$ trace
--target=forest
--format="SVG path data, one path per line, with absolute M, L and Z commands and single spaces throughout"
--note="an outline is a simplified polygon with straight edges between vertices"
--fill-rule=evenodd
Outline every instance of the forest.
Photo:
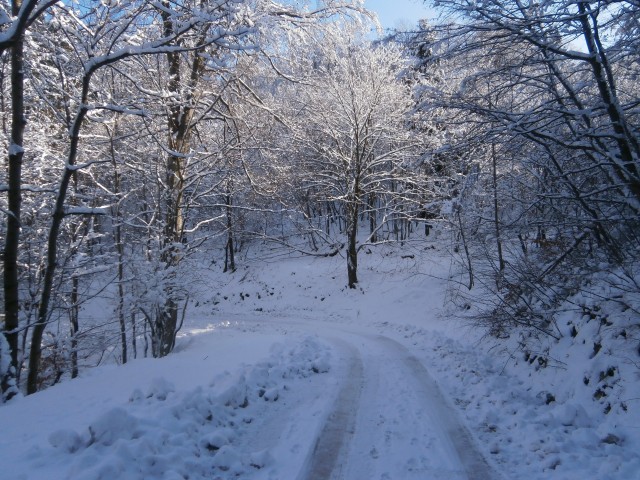
M 168 356 L 190 305 L 191 258 L 229 274 L 238 268 L 242 252 L 255 245 L 276 245 L 301 255 L 344 258 L 344 285 L 354 290 L 359 283 L 358 259 L 366 250 L 385 244 L 402 255 L 408 242 L 425 241 L 436 224 L 447 230 L 453 269 L 451 301 L 478 311 L 471 321 L 499 341 L 517 334 L 526 353 L 530 342 L 578 336 L 581 325 L 561 325 L 559 319 L 569 307 L 600 326 L 587 341 L 595 356 L 603 347 L 602 328 L 616 328 L 616 338 L 640 354 L 640 8 L 638 0 L 437 0 L 438 22 L 417 19 L 412 31 L 382 31 L 361 0 L 286 1 L 258 0 L 4 0 L 0 2 L 0 147 L 4 161 L 0 181 L 3 329 L 0 339 L 1 403 L 19 394 L 30 395 L 103 363 L 123 364 L 135 358 Z M 588 291 L 606 292 L 595 301 L 576 303 L 577 294 Z M 100 304 L 103 316 L 86 316 L 85 305 Z M 544 354 L 531 355 L 531 362 L 549 363 Z M 607 312 L 625 314 L 620 322 Z

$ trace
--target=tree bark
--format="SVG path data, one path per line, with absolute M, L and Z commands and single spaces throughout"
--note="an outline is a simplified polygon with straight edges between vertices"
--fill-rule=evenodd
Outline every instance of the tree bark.
M 26 122 L 24 114 L 24 29 L 16 39 L 11 50 L 11 101 L 12 105 L 11 136 L 8 159 L 8 209 L 5 245 L 3 254 L 4 268 L 4 334 L 10 349 L 11 365 L 9 372 L 0 381 L 1 392 L 8 399 L 14 396 L 17 392 L 12 387 L 17 380 L 18 373 L 19 345 L 19 284 L 18 261 L 20 234 L 20 224 L 22 197 L 21 192 L 21 185 L 22 165 L 24 152 L 23 145 Z M 22 0 L 13 0 L 12 5 L 12 14 L 15 18 L 19 13 L 22 6 Z
M 119 200 L 112 209 L 113 216 L 115 223 L 115 245 L 118 261 L 117 269 L 118 279 L 118 298 L 117 313 L 120 329 L 121 350 L 122 362 L 124 365 L 128 361 L 126 325 L 124 306 L 124 299 L 125 295 L 124 288 L 124 264 L 125 260 L 124 255 L 124 248 L 121 222 L 120 205 Z M 112 132 L 107 126 L 107 131 L 110 141 L 110 152 L 112 163 L 114 170 L 114 192 L 119 198 L 121 191 L 121 177 L 117 164 L 115 147 L 114 142 L 114 136 L 117 130 L 117 122 Z
M 225 194 L 225 203 L 227 226 L 227 236 L 225 260 L 224 272 L 230 271 L 234 272 L 236 269 L 234 251 L 233 228 L 232 211 L 232 199 L 230 193 Z
M 358 205 L 357 200 L 354 200 L 347 205 L 348 214 L 347 239 L 347 262 L 348 284 L 349 288 L 356 288 L 356 284 L 358 283 L 357 272 L 358 261 L 357 254 L 357 240 L 358 218 Z
M 169 79 L 167 90 L 173 94 L 168 116 L 168 144 L 169 152 L 166 165 L 166 181 L 165 204 L 166 210 L 162 259 L 168 269 L 177 266 L 181 260 L 181 253 L 179 245 L 183 243 L 184 225 L 183 207 L 186 165 L 184 155 L 189 152 L 192 129 L 192 119 L 195 109 L 195 91 L 204 70 L 204 58 L 196 52 L 191 63 L 186 98 L 182 92 L 181 75 L 181 53 L 168 51 L 166 55 Z M 155 341 L 161 342 L 152 349 L 158 356 L 164 356 L 171 352 L 175 343 L 175 339 L 178 315 L 178 306 L 170 286 L 165 291 L 166 297 L 164 307 L 157 312 Z M 164 35 L 170 38 L 175 32 L 174 18 L 167 12 L 171 9 L 170 1 L 164 0 L 163 4 L 167 10 L 162 12 Z
M 72 280 L 71 305 L 70 310 L 70 321 L 71 351 L 70 355 L 71 359 L 71 378 L 77 378 L 79 373 L 78 360 L 78 344 L 77 335 L 79 331 L 79 308 L 78 304 L 79 300 L 79 285 L 78 278 L 74 277 Z
M 499 217 L 498 187 L 497 182 L 497 156 L 495 144 L 492 144 L 491 149 L 492 158 L 493 190 L 494 212 L 494 220 L 498 258 L 500 275 L 502 274 L 505 268 L 505 263 L 503 255 L 502 242 L 501 237 Z
M 377 236 L 376 232 L 378 227 L 377 222 L 376 197 L 374 193 L 369 193 L 368 198 L 368 203 L 369 211 L 368 211 L 370 231 L 370 240 L 373 244 L 377 242 Z
M 42 353 L 42 339 L 49 315 L 49 308 L 57 262 L 58 247 L 57 242 L 59 234 L 65 214 L 65 201 L 71 180 L 76 171 L 75 166 L 78 154 L 81 128 L 89 108 L 87 101 L 92 72 L 88 72 L 83 79 L 81 101 L 81 105 L 70 129 L 70 143 L 67 161 L 57 193 L 52 216 L 52 222 L 48 233 L 46 263 L 43 278 L 43 283 L 36 323 L 34 324 L 30 348 L 29 365 L 29 370 L 27 382 L 27 394 L 35 393 L 38 389 L 38 377 Z

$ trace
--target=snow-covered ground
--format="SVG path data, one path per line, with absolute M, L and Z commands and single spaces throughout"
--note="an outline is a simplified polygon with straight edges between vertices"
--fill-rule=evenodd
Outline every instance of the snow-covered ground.
M 233 274 L 222 274 L 217 266 L 201 267 L 192 289 L 194 301 L 173 354 L 163 359 L 139 359 L 122 366 L 109 366 L 84 371 L 80 377 L 0 407 L 0 479 L 26 479 L 272 479 L 276 480 L 315 479 L 382 480 L 427 479 L 640 479 L 640 369 L 626 371 L 625 409 L 615 408 L 603 412 L 601 403 L 580 391 L 571 380 L 580 367 L 534 370 L 529 362 L 502 355 L 491 341 L 464 323 L 447 301 L 450 263 L 439 238 L 430 245 L 418 244 L 412 249 L 377 248 L 360 254 L 359 289 L 347 289 L 345 259 L 296 257 L 274 251 L 239 259 L 240 268 Z

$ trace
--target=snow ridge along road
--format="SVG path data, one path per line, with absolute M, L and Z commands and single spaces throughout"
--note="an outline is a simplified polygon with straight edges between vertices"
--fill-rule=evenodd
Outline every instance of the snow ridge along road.
M 435 382 L 421 362 L 399 343 L 387 337 L 378 335 L 350 334 L 342 336 L 343 342 L 328 338 L 342 352 L 348 355 L 349 366 L 333 408 L 317 440 L 307 467 L 299 478 L 306 480 L 428 480 L 491 480 L 501 478 L 489 465 L 476 446 L 469 432 L 462 424 Z

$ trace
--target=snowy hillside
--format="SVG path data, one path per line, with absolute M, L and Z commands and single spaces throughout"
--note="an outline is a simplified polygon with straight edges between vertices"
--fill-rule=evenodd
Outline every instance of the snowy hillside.
M 590 356 L 594 346 L 581 341 L 593 324 L 584 319 L 567 319 L 567 332 L 558 343 L 545 343 L 547 364 L 541 365 L 539 352 L 521 352 L 515 334 L 507 351 L 469 325 L 447 301 L 451 265 L 440 241 L 400 252 L 379 247 L 361 255 L 359 288 L 346 289 L 345 259 L 338 256 L 326 258 L 295 257 L 274 251 L 240 259 L 235 273 L 221 274 L 219 266 L 194 265 L 193 300 L 174 353 L 162 359 L 137 359 L 124 366 L 106 366 L 82 372 L 82 377 L 0 406 L 0 462 L 2 479 L 282 479 L 402 480 L 407 479 L 640 479 L 640 414 L 637 359 L 621 358 L 614 349 Z M 608 397 L 593 395 L 600 388 Z M 571 336 L 572 325 L 580 331 Z

